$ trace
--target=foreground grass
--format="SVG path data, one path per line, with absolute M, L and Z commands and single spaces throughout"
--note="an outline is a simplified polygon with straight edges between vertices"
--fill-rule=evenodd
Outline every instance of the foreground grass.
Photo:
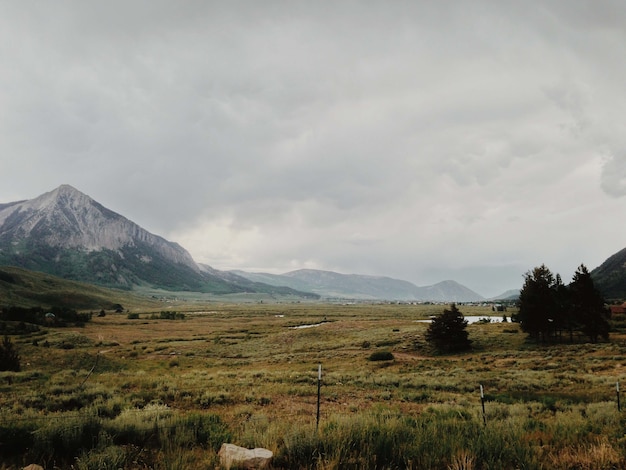
M 84 328 L 50 330 L 13 337 L 22 357 L 23 372 L 0 374 L 0 464 L 9 468 L 36 462 L 51 468 L 216 468 L 218 447 L 226 441 L 249 447 L 267 447 L 275 453 L 274 468 L 381 468 L 485 469 L 490 468 L 626 468 L 626 425 L 615 403 L 615 382 L 622 377 L 626 346 L 617 332 L 610 343 L 541 346 L 528 344 L 516 324 L 475 324 L 468 327 L 475 350 L 462 355 L 440 356 L 432 353 L 423 340 L 427 324 L 415 321 L 440 312 L 444 306 L 295 304 L 279 305 L 221 305 L 186 310 L 183 320 L 160 320 L 150 311 L 141 312 L 137 320 L 118 314 L 95 319 Z M 316 422 L 318 363 L 323 369 L 320 424 Z M 393 353 L 393 361 L 368 361 L 379 350 Z M 466 315 L 489 315 L 488 308 L 460 307 Z M 486 401 L 483 417 L 478 384 L 484 385 Z

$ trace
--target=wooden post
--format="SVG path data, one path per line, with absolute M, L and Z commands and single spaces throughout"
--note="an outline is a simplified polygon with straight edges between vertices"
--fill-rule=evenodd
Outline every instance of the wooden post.
M 484 395 L 484 391 L 483 386 L 484 385 L 480 384 L 480 394 L 482 410 L 483 423 L 486 427 L 486 417 L 485 410 Z
M 317 404 L 316 425 L 316 430 L 319 430 L 320 412 L 321 390 L 321 372 L 322 368 L 320 363 L 318 366 L 318 378 L 317 399 Z
M 616 390 L 617 404 L 618 412 L 621 412 L 620 396 L 619 381 L 617 381 L 616 384 Z

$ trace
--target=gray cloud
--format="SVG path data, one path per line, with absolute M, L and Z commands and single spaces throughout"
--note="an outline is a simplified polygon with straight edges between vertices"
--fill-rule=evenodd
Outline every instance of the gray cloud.
M 610 195 L 616 197 L 620 197 L 626 195 L 626 156 L 622 151 L 621 155 L 610 154 L 606 156 L 603 168 L 602 181 L 602 186 L 605 192 Z
M 536 263 L 551 263 L 566 279 L 581 261 L 593 266 L 622 246 L 617 231 L 605 229 L 602 241 L 588 220 L 609 228 L 626 188 L 621 94 L 626 75 L 626 11 L 622 2 L 387 2 L 212 2 L 212 1 L 98 2 L 59 1 L 30 7 L 17 3 L 0 4 L 0 153 L 0 201 L 31 198 L 62 183 L 71 184 L 152 231 L 179 241 L 199 260 L 216 266 L 281 270 L 305 266 L 399 276 L 425 285 L 457 274 L 487 295 L 519 285 L 521 274 Z

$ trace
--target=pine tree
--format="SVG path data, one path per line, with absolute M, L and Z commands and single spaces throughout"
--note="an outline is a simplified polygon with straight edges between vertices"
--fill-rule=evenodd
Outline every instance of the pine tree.
M 590 274 L 585 266 L 581 264 L 575 273 L 572 282 L 569 287 L 572 310 L 572 315 L 576 323 L 580 325 L 580 329 L 584 334 L 588 336 L 591 342 L 597 342 L 599 336 L 607 340 L 609 333 L 608 312 L 604 300 L 599 292 L 595 287 Z
M 532 337 L 538 338 L 544 341 L 553 336 L 559 324 L 554 321 L 558 319 L 558 307 L 556 302 L 555 289 L 556 284 L 554 276 L 551 272 L 545 265 L 542 265 L 525 274 L 525 281 L 519 297 L 519 311 L 515 316 L 514 320 L 520 323 L 522 330 L 526 332 Z
M 555 331 L 559 333 L 559 338 L 564 329 L 569 335 L 570 342 L 573 342 L 573 333 L 579 326 L 576 321 L 575 317 L 571 313 L 571 299 L 570 290 L 563 283 L 560 275 L 556 274 L 555 282 L 552 288 L 553 290 L 553 294 L 554 312 L 553 319 Z
M 20 371 L 20 359 L 18 354 L 8 336 L 5 335 L 2 344 L 0 344 L 0 371 Z
M 455 352 L 467 350 L 471 347 L 471 340 L 468 339 L 468 333 L 466 329 L 468 323 L 455 304 L 451 304 L 450 309 L 444 309 L 443 313 L 433 319 L 426 333 L 426 340 L 436 348 L 441 351 Z

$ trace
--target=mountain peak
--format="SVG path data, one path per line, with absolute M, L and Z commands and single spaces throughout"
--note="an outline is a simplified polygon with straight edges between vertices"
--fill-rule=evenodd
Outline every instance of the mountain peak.
M 0 237 L 5 239 L 10 238 L 15 242 L 29 238 L 33 238 L 52 246 L 60 246 L 66 248 L 83 248 L 89 251 L 103 249 L 117 249 L 128 241 L 124 237 L 112 236 L 111 229 L 117 224 L 128 225 L 132 223 L 121 216 L 103 207 L 88 196 L 69 185 L 64 184 L 31 200 L 8 204 L 0 209 Z
M 106 208 L 85 194 L 68 184 L 64 184 L 33 199 L 0 205 L 0 257 L 19 266 L 19 259 L 34 249 L 38 251 L 36 257 L 47 266 L 57 266 L 63 263 L 63 256 L 78 257 L 80 253 L 96 253 L 108 250 L 122 257 L 127 256 L 132 252 L 145 266 L 158 258 L 182 265 L 199 275 L 200 270 L 188 252 L 178 245 L 148 232 L 124 217 Z M 50 260 L 52 253 L 57 253 Z
M 33 199 L 10 204 L 15 206 L 17 205 L 16 209 L 22 212 L 33 211 L 41 214 L 46 213 L 48 218 L 56 216 L 55 209 L 64 208 L 71 210 L 91 205 L 96 203 L 90 197 L 69 185 L 63 184 L 55 189 L 45 193 Z M 0 224 L 3 222 L 0 219 Z
M 70 185 L 66 184 L 63 184 L 58 187 L 49 193 L 51 196 L 55 197 L 59 200 L 67 200 L 82 199 L 91 201 L 92 199 L 88 196 L 82 192 Z
M 86 195 L 72 186 L 67 184 L 62 184 L 56 188 L 37 197 L 32 200 L 47 199 L 45 200 L 59 199 L 57 198 L 67 197 L 86 196 Z
M 51 192 L 66 193 L 82 193 L 72 186 L 68 184 L 62 184 L 54 190 Z

